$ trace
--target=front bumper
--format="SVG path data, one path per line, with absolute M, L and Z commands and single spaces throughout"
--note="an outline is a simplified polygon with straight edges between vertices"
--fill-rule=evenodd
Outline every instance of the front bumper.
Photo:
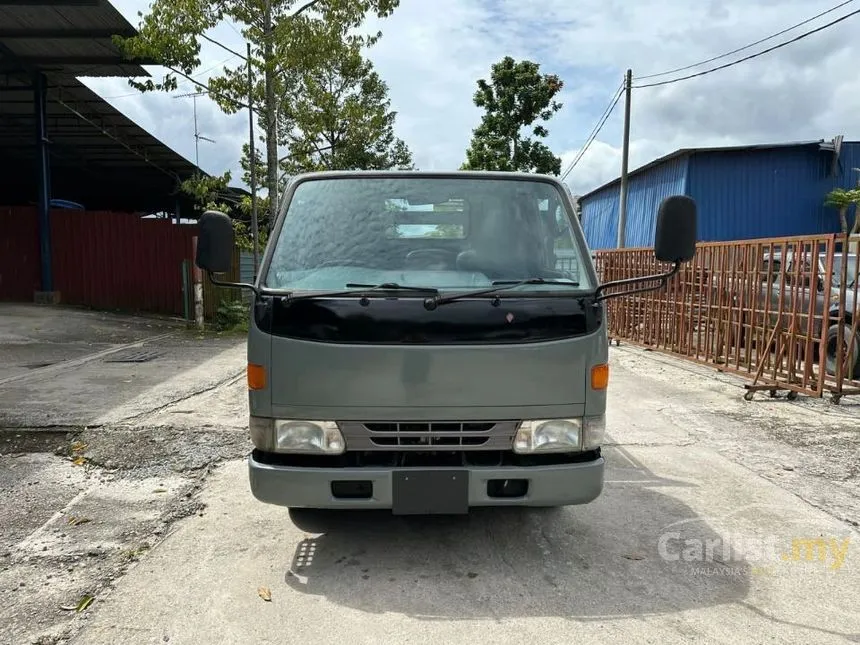
M 252 452 L 248 459 L 251 492 L 257 500 L 270 504 L 295 508 L 354 509 L 391 509 L 393 505 L 393 490 L 396 470 L 409 470 L 386 467 L 331 468 L 295 467 L 267 464 L 257 460 Z M 598 457 L 592 461 L 545 466 L 523 467 L 468 467 L 461 470 L 468 475 L 468 506 L 559 506 L 585 504 L 597 498 L 602 492 L 604 477 L 604 458 Z M 519 497 L 492 497 L 487 490 L 489 480 L 528 480 L 527 492 Z M 332 491 L 332 482 L 371 482 L 372 492 L 369 497 L 356 499 L 335 497 Z

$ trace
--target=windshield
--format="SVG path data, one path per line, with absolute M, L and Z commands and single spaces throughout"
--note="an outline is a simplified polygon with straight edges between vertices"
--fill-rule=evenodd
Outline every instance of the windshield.
M 852 253 L 843 255 L 840 251 L 836 251 L 833 256 L 833 284 L 838 287 L 840 285 L 842 277 L 842 265 L 843 257 L 846 258 L 847 273 L 846 274 L 846 287 L 851 288 L 858 275 L 858 256 Z M 822 255 L 823 260 L 827 257 Z
M 347 285 L 376 285 L 390 282 L 405 287 L 434 287 L 441 291 L 485 288 L 501 281 L 517 281 L 535 277 L 562 283 L 518 285 L 515 290 L 542 291 L 594 289 L 562 195 L 552 184 L 541 181 L 465 178 L 401 177 L 359 177 L 308 180 L 298 185 L 290 201 L 263 283 L 266 288 L 300 291 L 344 290 Z

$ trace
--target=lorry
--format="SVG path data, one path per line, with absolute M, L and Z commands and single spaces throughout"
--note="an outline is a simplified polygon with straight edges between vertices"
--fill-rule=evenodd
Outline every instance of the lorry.
M 200 218 L 196 262 L 214 284 L 253 291 L 247 340 L 249 428 L 253 449 L 248 458 L 250 489 L 257 500 L 302 513 L 302 509 L 386 509 L 393 514 L 465 514 L 477 506 L 551 507 L 590 503 L 602 493 L 604 474 L 603 444 L 609 372 L 604 300 L 631 292 L 660 289 L 695 253 L 697 208 L 689 196 L 670 196 L 660 206 L 655 229 L 655 257 L 668 268 L 665 273 L 600 284 L 567 186 L 554 177 L 524 173 L 477 171 L 328 171 L 295 176 L 286 189 L 253 285 L 218 279 L 231 268 L 234 241 L 232 220 L 222 212 L 208 211 Z

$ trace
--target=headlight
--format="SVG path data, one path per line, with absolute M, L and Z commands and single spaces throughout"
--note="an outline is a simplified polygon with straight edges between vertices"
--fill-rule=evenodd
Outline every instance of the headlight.
M 336 423 L 329 421 L 287 420 L 275 420 L 275 450 L 279 452 L 321 454 L 342 454 L 345 449 L 345 441 Z
M 345 441 L 336 423 L 328 421 L 292 420 L 281 420 L 262 417 L 251 416 L 249 425 L 252 442 L 257 449 L 267 452 L 300 453 L 309 454 L 342 454 L 345 450 Z
M 582 443 L 583 450 L 593 450 L 601 446 L 605 436 L 605 415 L 594 417 L 585 417 L 583 420 Z
M 582 425 L 580 419 L 552 419 L 550 420 L 535 420 L 523 421 L 514 438 L 513 446 L 514 452 L 522 454 L 539 453 L 573 452 L 581 450 L 581 435 Z

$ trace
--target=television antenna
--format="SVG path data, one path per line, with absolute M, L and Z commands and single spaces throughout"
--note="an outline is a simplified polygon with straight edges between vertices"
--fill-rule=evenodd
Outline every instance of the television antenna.
M 211 143 L 217 143 L 213 140 L 200 134 L 198 127 L 197 110 L 197 98 L 208 94 L 204 91 L 198 91 L 174 96 L 173 98 L 182 98 L 193 97 L 194 128 L 195 150 L 195 164 L 199 169 L 199 142 L 202 140 Z

